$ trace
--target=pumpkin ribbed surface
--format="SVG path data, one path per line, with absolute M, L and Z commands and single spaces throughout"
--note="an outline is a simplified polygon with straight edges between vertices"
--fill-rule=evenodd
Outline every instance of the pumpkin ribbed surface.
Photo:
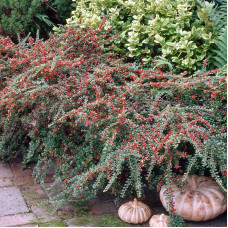
M 122 205 L 121 206 L 118 211 L 118 214 L 119 216 L 124 222 L 136 224 L 142 223 L 148 221 L 151 216 L 151 211 L 149 207 L 145 204 L 139 201 L 136 200 L 138 199 L 134 199 L 134 201 L 131 201 Z
M 149 222 L 150 227 L 168 227 L 169 217 L 169 216 L 162 214 L 160 215 L 153 215 Z
M 188 182 L 187 186 L 183 188 L 184 192 L 182 195 L 179 189 L 174 183 L 169 186 L 173 189 L 175 207 L 177 214 L 183 216 L 186 220 L 197 221 L 203 221 L 212 219 L 216 217 L 226 211 L 227 205 L 223 205 L 223 202 L 226 196 L 223 192 L 220 191 L 219 186 L 211 177 L 207 177 L 194 175 L 189 175 L 187 178 Z M 160 198 L 163 205 L 167 210 L 166 196 L 167 186 L 162 186 L 160 193 Z

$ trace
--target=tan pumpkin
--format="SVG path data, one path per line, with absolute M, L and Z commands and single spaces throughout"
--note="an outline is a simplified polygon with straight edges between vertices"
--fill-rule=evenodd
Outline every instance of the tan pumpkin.
M 169 216 L 162 214 L 160 215 L 153 215 L 149 222 L 150 227 L 168 227 L 169 220 Z
M 186 220 L 195 221 L 203 221 L 212 219 L 216 217 L 226 211 L 227 205 L 223 205 L 223 201 L 226 197 L 225 193 L 221 192 L 218 185 L 215 180 L 210 177 L 201 176 L 193 175 L 189 175 L 187 178 L 188 183 L 186 187 L 184 187 L 184 193 L 182 194 L 178 187 L 174 184 L 169 185 L 173 189 L 175 207 L 177 214 L 183 216 Z M 167 186 L 162 186 L 160 193 L 160 199 L 164 207 L 167 209 L 166 196 Z
M 119 210 L 118 211 L 118 216 L 125 222 L 135 224 L 139 224 L 148 221 L 152 214 L 150 208 L 145 204 L 141 202 L 136 199 L 133 200 L 135 201 L 131 201 L 120 206 Z

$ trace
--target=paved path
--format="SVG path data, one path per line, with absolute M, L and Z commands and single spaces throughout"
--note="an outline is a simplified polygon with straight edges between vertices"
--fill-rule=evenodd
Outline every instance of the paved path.
M 14 175 L 8 164 L 6 164 L 0 163 L 0 226 L 12 226 L 23 225 L 29 223 L 30 220 L 34 220 L 35 219 L 35 215 L 31 212 L 27 205 L 17 184 L 17 179 Z
M 25 170 L 21 170 L 22 165 L 20 160 L 15 160 L 8 163 L 2 163 L 0 160 L 0 227 L 22 226 L 37 227 L 45 227 L 50 226 L 54 227 L 61 226 L 61 227 L 68 226 L 79 227 L 84 226 L 113 226 L 114 222 L 116 226 L 132 226 L 127 224 L 126 224 L 119 220 L 116 213 L 118 209 L 113 203 L 112 199 L 108 196 L 103 195 L 88 202 L 86 206 L 77 204 L 75 205 L 68 205 L 58 210 L 55 214 L 51 214 L 53 207 L 51 204 L 43 204 L 47 201 L 49 193 L 46 191 L 47 187 L 52 181 L 53 172 L 50 171 L 45 181 L 46 183 L 42 186 L 34 183 L 32 176 L 33 166 L 28 166 Z M 199 223 L 189 222 L 184 225 L 190 227 L 227 227 L 226 217 L 226 213 L 213 220 Z M 155 194 L 150 205 L 152 209 L 153 213 L 164 213 L 164 209 L 161 205 L 158 197 Z M 141 226 L 148 226 L 148 224 L 144 224 Z
M 42 187 L 38 184 L 34 184 L 32 176 L 32 167 L 28 167 L 26 170 L 22 171 L 20 162 L 16 162 L 4 163 L 0 162 L 0 227 L 17 226 L 36 226 L 42 220 L 42 222 L 51 221 L 55 221 L 59 219 L 50 215 L 40 206 L 36 206 L 41 202 L 48 199 L 46 194 Z M 51 176 L 49 179 L 50 183 L 52 181 Z

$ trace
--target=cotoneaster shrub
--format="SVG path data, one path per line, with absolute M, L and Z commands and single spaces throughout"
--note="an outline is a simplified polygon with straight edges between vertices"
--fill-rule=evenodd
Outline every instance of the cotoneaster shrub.
M 204 8 L 199 5 L 198 1 L 178 0 L 173 1 L 167 0 L 129 0 L 125 1 L 121 0 L 79 0 L 75 11 L 73 11 L 73 16 L 68 20 L 68 24 L 80 23 L 95 27 L 99 25 L 104 18 L 106 18 L 104 29 L 107 31 L 118 33 L 121 39 L 111 42 L 116 52 L 125 53 L 130 57 L 141 62 L 141 60 L 145 63 L 151 63 L 155 56 L 162 56 L 181 70 L 186 70 L 191 72 L 202 66 L 202 62 L 205 57 L 210 46 L 214 41 L 215 36 L 214 31 L 215 27 L 213 22 L 210 21 L 210 16 L 205 17 L 206 13 Z
M 163 184 L 174 182 L 182 185 L 186 175 L 191 172 L 212 175 L 224 191 L 226 191 L 226 82 L 225 72 L 217 69 L 210 72 L 199 72 L 190 77 L 160 71 L 144 70 L 131 64 L 123 64 L 120 59 L 111 54 L 104 53 L 100 47 L 104 45 L 104 35 L 99 35 L 101 30 L 80 29 L 73 27 L 66 27 L 62 34 L 52 36 L 49 40 L 35 42 L 31 37 L 28 44 L 22 46 L 13 44 L 9 39 L 0 38 L 0 77 L 2 85 L 0 95 L 0 158 L 9 159 L 20 153 L 24 156 L 24 165 L 31 160 L 35 155 L 39 154 L 39 161 L 35 170 L 36 180 L 42 182 L 49 167 L 54 164 L 55 172 L 55 181 L 63 183 L 60 193 L 58 202 L 73 198 L 84 199 L 93 197 L 99 190 L 110 191 L 118 197 L 123 197 L 128 194 L 135 194 L 139 197 L 150 197 L 144 193 L 147 187 L 160 189 Z M 169 209 L 170 213 L 175 214 L 171 201 Z

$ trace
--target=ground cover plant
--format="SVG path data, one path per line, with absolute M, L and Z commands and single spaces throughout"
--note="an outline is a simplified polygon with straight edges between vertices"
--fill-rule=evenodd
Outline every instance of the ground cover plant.
M 36 42 L 31 38 L 17 45 L 8 38 L 0 37 L 0 144 L 1 158 L 9 159 L 19 154 L 23 154 L 25 164 L 38 155 L 39 159 L 35 172 L 36 180 L 42 183 L 46 170 L 53 164 L 55 168 L 55 181 L 64 183 L 59 196 L 61 200 L 76 198 L 81 199 L 87 199 L 93 197 L 99 190 L 110 191 L 117 197 L 123 197 L 129 194 L 136 194 L 138 198 L 148 196 L 144 193 L 147 188 L 159 190 L 162 185 L 174 182 L 182 186 L 185 176 L 190 173 L 212 175 L 223 190 L 226 191 L 226 68 L 207 71 L 203 69 L 188 77 L 185 73 L 179 74 L 157 70 L 144 70 L 141 66 L 123 63 L 121 59 L 103 49 L 105 46 L 104 35 L 101 30 L 102 23 L 97 30 L 68 26 L 59 34 L 52 35 L 47 41 L 40 40 Z M 175 214 L 171 198 L 172 194 L 171 188 L 168 197 L 170 198 L 169 213 Z
M 104 30 L 111 33 L 116 33 L 121 39 L 110 42 L 116 52 L 123 53 L 132 59 L 149 63 L 153 62 L 155 56 L 161 56 L 167 60 L 165 61 L 171 63 L 179 70 L 186 70 L 192 72 L 202 66 L 203 61 L 208 55 L 208 51 L 215 41 L 217 36 L 216 31 L 216 25 L 221 22 L 217 16 L 211 17 L 211 10 L 215 5 L 206 1 L 198 1 L 178 0 L 174 1 L 166 0 L 150 0 L 146 1 L 142 0 L 130 0 L 126 1 L 118 0 L 100 0 L 96 1 L 90 0 L 78 0 L 76 10 L 72 12 L 73 16 L 68 20 L 68 24 L 81 23 L 81 26 L 88 25 L 96 28 L 105 17 L 106 19 Z

